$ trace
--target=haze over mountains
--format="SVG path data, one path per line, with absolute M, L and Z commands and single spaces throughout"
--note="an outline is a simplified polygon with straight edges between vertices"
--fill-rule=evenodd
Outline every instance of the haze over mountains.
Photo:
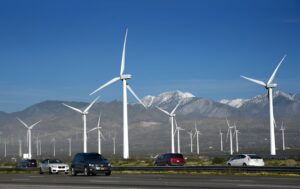
M 168 117 L 156 109 L 156 105 L 169 111 L 171 111 L 179 101 L 181 104 L 176 112 L 176 118 L 179 125 L 188 131 L 194 129 L 195 121 L 202 134 L 200 137 L 200 152 L 207 153 L 219 151 L 219 130 L 222 130 L 226 139 L 227 126 L 225 121 L 226 115 L 231 122 L 235 121 L 240 132 L 240 145 L 241 151 L 246 151 L 252 149 L 269 152 L 268 100 L 266 94 L 261 95 L 248 99 L 238 99 L 228 100 L 224 99 L 219 101 L 197 97 L 188 92 L 174 91 L 171 92 L 165 92 L 157 96 L 146 96 L 141 100 L 149 107 L 146 109 L 138 103 L 128 105 L 130 151 L 131 155 L 144 153 L 149 154 L 154 154 L 162 152 L 170 151 L 170 126 Z M 50 141 L 54 136 L 57 141 L 58 154 L 67 154 L 67 137 L 73 138 L 73 152 L 82 151 L 82 125 L 81 115 L 68 109 L 61 104 L 64 103 L 83 109 L 89 104 L 82 102 L 46 101 L 31 106 L 22 111 L 11 113 L 0 112 L 0 139 L 3 144 L 4 137 L 8 139 L 9 150 L 9 154 L 17 154 L 18 150 L 17 144 L 19 139 L 22 139 L 24 145 L 23 150 L 26 151 L 25 145 L 26 129 L 15 118 L 19 117 L 30 124 L 42 119 L 42 122 L 33 131 L 33 139 L 38 135 L 41 140 L 44 147 L 43 153 L 51 154 L 51 146 Z M 300 118 L 300 94 L 291 94 L 280 91 L 274 92 L 274 107 L 275 119 L 278 126 L 276 129 L 276 144 L 279 149 L 281 145 L 281 139 L 279 130 L 282 120 L 286 128 L 286 143 L 289 148 L 300 148 L 299 126 Z M 97 122 L 99 113 L 102 112 L 102 121 L 101 123 L 106 140 L 103 143 L 103 154 L 111 155 L 112 147 L 111 136 L 117 135 L 117 151 L 120 155 L 122 151 L 122 102 L 118 101 L 102 102 L 96 103 L 89 112 L 87 119 L 87 125 L 88 129 L 95 127 Z M 181 135 L 183 153 L 189 153 L 189 137 L 187 133 L 183 131 Z M 96 151 L 96 133 L 89 133 L 88 146 L 88 151 Z M 228 145 L 224 140 L 225 150 L 228 150 Z M 0 146 L 0 155 L 4 152 Z M 35 149 L 33 140 L 33 150 Z

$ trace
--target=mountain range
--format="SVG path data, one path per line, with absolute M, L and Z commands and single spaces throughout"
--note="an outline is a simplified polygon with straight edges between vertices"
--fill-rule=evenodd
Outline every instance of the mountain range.
M 202 133 L 200 137 L 200 148 L 203 153 L 212 153 L 218 151 L 220 142 L 219 135 L 220 130 L 225 134 L 224 138 L 225 148 L 228 152 L 228 146 L 225 140 L 227 129 L 225 118 L 227 117 L 231 123 L 235 122 L 240 132 L 240 147 L 242 151 L 258 150 L 268 152 L 269 145 L 267 141 L 269 136 L 268 115 L 268 100 L 266 94 L 261 95 L 248 99 L 235 99 L 231 100 L 225 99 L 218 101 L 197 97 L 188 92 L 175 91 L 165 92 L 157 96 L 145 96 L 141 101 L 148 107 L 146 109 L 138 103 L 128 104 L 129 126 L 130 152 L 134 154 L 153 154 L 170 151 L 170 125 L 168 117 L 157 110 L 157 106 L 170 112 L 180 101 L 180 105 L 176 113 L 176 119 L 179 125 L 187 131 L 193 130 L 196 124 L 198 128 Z M 11 147 L 8 154 L 17 154 L 18 150 L 17 144 L 19 139 L 23 139 L 23 148 L 25 151 L 26 129 L 16 119 L 17 116 L 29 124 L 42 120 L 42 122 L 33 129 L 33 140 L 38 136 L 44 147 L 44 154 L 51 154 L 52 147 L 50 142 L 52 138 L 56 137 L 58 154 L 66 154 L 67 144 L 67 138 L 73 138 L 73 144 L 74 152 L 82 150 L 82 125 L 81 115 L 63 106 L 62 102 L 81 109 L 87 107 L 89 103 L 81 102 L 46 101 L 33 105 L 21 111 L 12 113 L 0 112 L 0 141 L 2 144 L 5 138 Z M 118 101 L 111 102 L 99 102 L 94 105 L 87 116 L 87 125 L 88 129 L 95 127 L 97 122 L 99 113 L 102 113 L 101 123 L 106 140 L 103 143 L 103 153 L 111 156 L 112 148 L 111 136 L 117 135 L 117 151 L 120 156 L 122 152 L 122 102 Z M 274 92 L 274 112 L 277 128 L 283 123 L 287 128 L 286 132 L 287 146 L 293 149 L 300 148 L 299 142 L 300 102 L 300 94 L 291 94 L 280 91 Z M 185 132 L 181 132 L 182 150 L 185 154 L 189 152 L 189 135 Z M 94 133 L 89 133 L 89 151 L 96 151 L 96 132 Z M 276 131 L 277 147 L 280 147 L 280 140 L 281 140 L 279 128 Z M 2 152 L 3 144 L 0 148 L 0 157 Z

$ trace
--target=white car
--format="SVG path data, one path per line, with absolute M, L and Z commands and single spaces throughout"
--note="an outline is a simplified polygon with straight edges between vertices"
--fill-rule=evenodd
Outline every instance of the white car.
M 265 166 L 263 158 L 260 157 L 254 154 L 241 154 L 239 155 L 235 155 L 230 158 L 226 163 L 229 166 Z
M 54 173 L 58 174 L 60 172 L 65 172 L 63 173 L 68 174 L 69 172 L 69 166 L 61 161 L 62 160 L 52 159 L 46 159 L 42 161 L 40 165 L 40 174 L 47 172 L 50 174 Z

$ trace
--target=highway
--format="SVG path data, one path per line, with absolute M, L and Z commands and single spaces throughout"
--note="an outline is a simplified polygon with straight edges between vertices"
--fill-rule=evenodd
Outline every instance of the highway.
M 75 176 L 77 177 L 62 174 L 56 175 L 50 175 L 46 174 L 42 175 L 36 174 L 0 174 L 0 189 L 35 189 L 39 188 L 44 189 L 70 189 L 68 188 L 77 189 L 81 188 L 86 189 L 96 189 L 109 188 L 114 189 L 118 188 L 125 189 L 164 188 L 166 189 L 177 188 L 206 188 L 211 189 L 224 188 L 259 189 L 265 189 L 270 188 L 274 189 L 278 188 L 287 189 L 300 189 L 300 177 L 282 177 L 276 176 L 277 177 L 240 176 L 203 175 L 171 175 L 149 174 L 142 174 L 138 175 L 128 174 L 114 174 L 108 177 L 106 176 Z

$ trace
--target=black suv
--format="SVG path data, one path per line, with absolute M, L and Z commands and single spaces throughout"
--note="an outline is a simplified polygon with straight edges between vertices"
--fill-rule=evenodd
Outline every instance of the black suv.
M 111 175 L 111 165 L 108 161 L 107 159 L 106 159 L 101 155 L 97 153 L 77 153 L 74 157 L 74 158 L 71 165 L 71 175 L 76 177 L 77 173 L 82 173 L 87 176 L 91 175 L 95 175 L 99 173 L 103 173 L 107 176 Z
M 30 167 L 36 168 L 37 166 L 37 161 L 34 159 L 25 159 L 21 160 L 21 161 L 17 163 L 16 168 L 32 168 Z

